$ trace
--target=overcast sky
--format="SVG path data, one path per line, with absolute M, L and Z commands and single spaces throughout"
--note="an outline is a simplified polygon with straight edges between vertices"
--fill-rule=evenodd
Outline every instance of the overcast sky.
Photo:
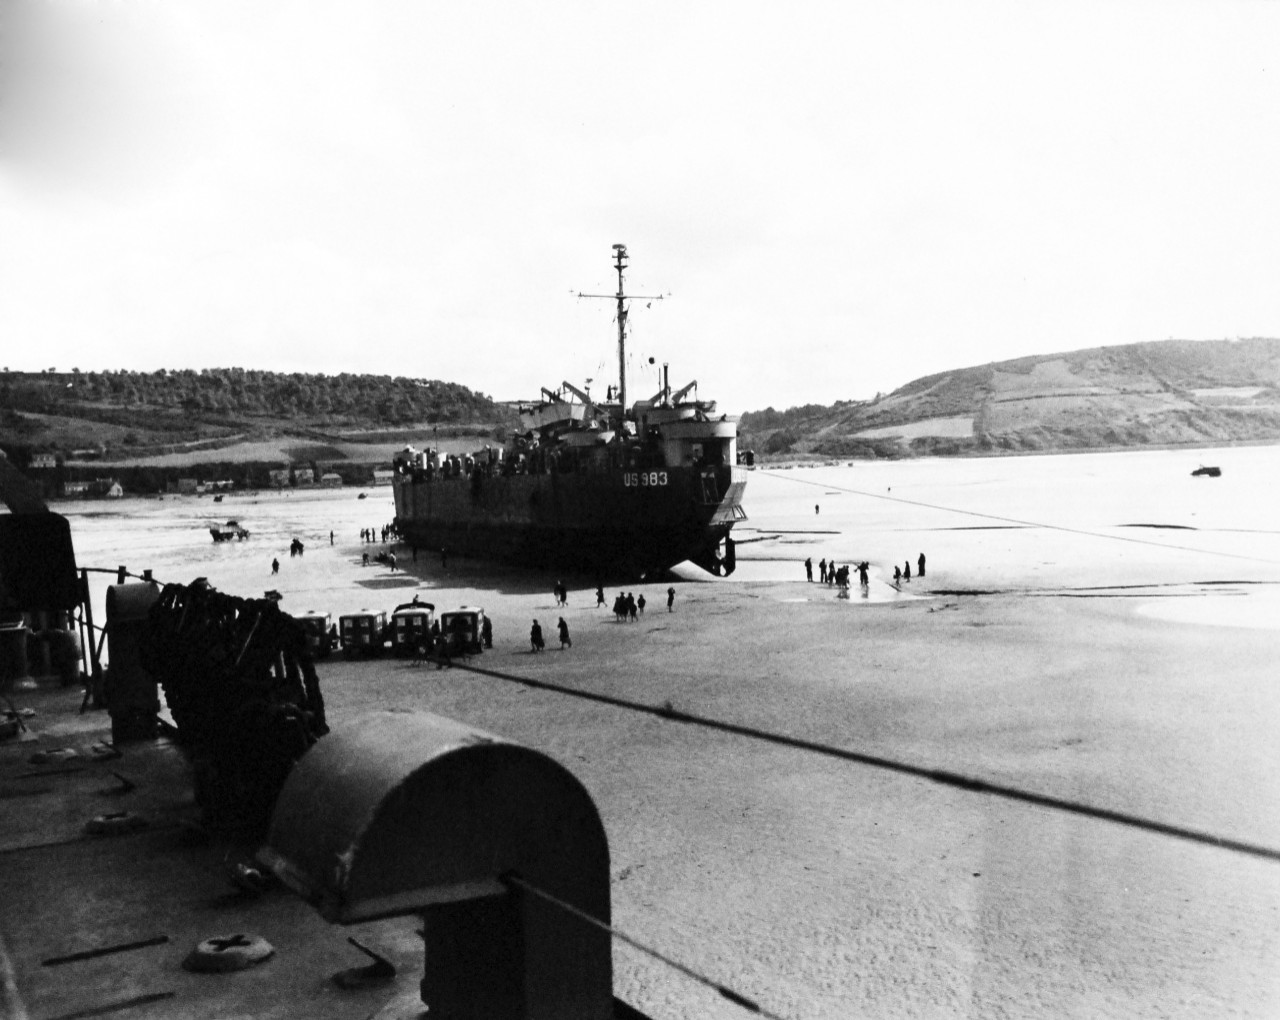
M 611 245 L 629 245 L 631 290 L 671 298 L 632 306 L 629 379 L 634 397 L 658 389 L 649 356 L 730 412 L 872 396 L 932 372 L 1028 354 L 1153 339 L 1280 335 L 1280 5 L 1261 2 L 792 2 L 361 2 L 1 0 L 0 363 L 15 369 L 245 367 L 285 371 L 387 373 L 454 380 L 503 400 L 590 378 L 597 393 L 616 377 L 613 304 L 574 296 L 615 290 Z

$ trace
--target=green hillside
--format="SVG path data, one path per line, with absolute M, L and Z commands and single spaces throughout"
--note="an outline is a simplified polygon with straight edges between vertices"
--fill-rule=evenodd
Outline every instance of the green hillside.
M 1097 348 L 1025 358 L 944 372 L 920 378 L 876 400 L 839 402 L 830 407 L 811 405 L 779 412 L 771 408 L 743 415 L 741 445 L 764 455 L 812 455 L 836 457 L 884 457 L 1042 451 L 1280 441 L 1280 340 L 1256 338 L 1231 341 L 1166 341 Z
M 256 485 L 268 467 L 302 463 L 335 470 L 356 480 L 371 476 L 372 465 L 389 461 L 389 450 L 409 440 L 486 436 L 515 422 L 511 409 L 456 383 L 388 376 L 287 374 L 230 368 L 224 369 L 142 372 L 0 372 L 0 448 L 20 470 L 52 457 L 59 465 L 51 482 L 110 474 L 123 479 L 128 491 L 154 491 L 178 473 L 233 478 Z
M 180 444 L 201 443 L 211 447 L 248 438 L 260 439 L 292 434 L 321 442 L 379 430 L 424 426 L 493 425 L 511 419 L 508 408 L 455 383 L 390 376 L 286 374 L 231 368 L 225 369 L 143 372 L 0 373 L 0 444 L 38 451 L 66 452 L 94 448 L 102 456 L 140 456 Z

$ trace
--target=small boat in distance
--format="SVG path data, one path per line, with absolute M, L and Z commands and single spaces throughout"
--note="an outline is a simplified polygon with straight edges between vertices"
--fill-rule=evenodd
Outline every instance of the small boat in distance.
M 239 540 L 247 539 L 250 535 L 249 531 L 241 526 L 236 520 L 229 520 L 223 525 L 216 525 L 210 526 L 209 530 L 215 542 L 222 542 L 234 539 Z
M 1201 466 L 1190 473 L 1194 477 L 1202 476 L 1211 477 L 1220 477 L 1221 473 L 1221 469 L 1216 466 Z

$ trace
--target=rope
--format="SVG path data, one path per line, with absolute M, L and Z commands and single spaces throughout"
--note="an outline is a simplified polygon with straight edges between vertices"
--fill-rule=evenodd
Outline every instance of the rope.
M 1050 524 L 930 503 L 923 501 L 891 496 L 798 477 L 784 476 L 780 472 L 758 469 L 771 476 L 796 483 L 822 487 L 831 490 L 907 505 L 914 506 L 1025 527 L 1051 530 L 1088 537 L 1155 547 L 1166 549 L 1275 565 L 1280 561 L 1253 556 L 1160 542 L 1128 536 L 1114 535 L 1061 525 Z
M 988 795 L 1099 820 L 1280 863 L 1280 849 L 1234 839 L 1113 810 L 1075 802 L 1003 785 L 955 772 L 903 762 L 680 711 L 665 707 L 656 707 L 604 694 L 579 690 L 551 682 L 512 675 L 467 664 L 456 664 L 457 668 L 502 680 L 613 706 L 687 724 L 914 777 L 952 788 Z
M 713 990 L 727 1000 L 754 1014 L 774 1020 L 783 1020 L 780 1016 L 766 1009 L 754 1000 L 677 961 L 658 950 L 648 945 L 525 880 L 514 873 L 509 873 L 499 878 L 503 883 L 538 897 L 590 925 L 602 931 L 679 972 L 694 981 Z

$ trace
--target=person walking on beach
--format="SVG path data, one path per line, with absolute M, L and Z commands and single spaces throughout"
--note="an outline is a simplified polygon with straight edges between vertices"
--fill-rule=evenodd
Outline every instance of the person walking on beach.
M 894 583 L 895 587 L 899 585 L 901 581 L 901 569 L 895 565 L 894 570 Z
M 272 574 L 274 575 L 278 574 L 279 568 L 279 562 L 277 558 L 273 558 L 272 563 Z
M 604 606 L 606 601 L 602 586 L 598 585 L 596 591 L 596 598 L 597 600 L 596 607 Z
M 860 586 L 864 593 L 868 591 L 869 587 L 869 575 L 868 577 L 869 564 L 866 560 L 857 564 L 857 568 L 859 575 Z
M 530 631 L 531 651 L 534 653 L 540 652 L 544 646 L 544 641 L 541 628 L 537 620 L 534 618 Z
M 646 601 L 643 593 L 641 593 L 637 600 L 637 607 L 640 615 L 643 615 L 646 603 Z
M 561 650 L 572 646 L 572 642 L 570 638 L 568 626 L 563 617 L 559 617 L 558 625 L 559 638 L 561 646 Z
M 669 613 L 673 611 L 673 606 L 675 598 L 675 588 L 672 586 L 667 589 L 667 607 Z
M 827 580 L 827 562 L 825 557 L 819 561 L 819 577 L 820 583 L 825 584 Z
M 638 609 L 635 597 L 632 593 L 628 593 L 626 599 L 626 605 L 629 622 L 633 623 L 637 621 L 637 615 Z
M 903 578 L 904 582 L 909 582 L 911 579 L 910 560 L 904 562 Z
M 388 558 L 390 569 L 393 573 L 396 569 L 396 564 L 397 560 L 395 552 L 390 552 Z
M 926 558 L 923 552 L 919 554 L 917 563 L 918 567 L 917 577 L 925 578 L 926 568 Z
M 803 564 L 805 569 L 807 582 L 812 583 L 813 579 L 813 566 L 811 557 L 807 557 Z
M 482 619 L 481 630 L 481 637 L 484 648 L 492 649 L 492 626 L 491 621 L 487 615 Z

